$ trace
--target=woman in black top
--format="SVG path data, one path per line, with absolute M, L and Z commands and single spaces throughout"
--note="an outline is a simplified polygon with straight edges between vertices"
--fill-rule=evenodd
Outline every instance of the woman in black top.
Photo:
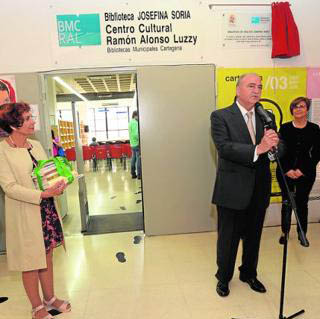
M 294 193 L 297 208 L 297 212 L 303 231 L 307 233 L 308 215 L 308 204 L 309 196 L 315 180 L 316 174 L 316 166 L 320 158 L 320 130 L 319 126 L 307 120 L 307 116 L 311 103 L 310 99 L 303 97 L 298 97 L 290 103 L 290 111 L 293 116 L 294 120 L 281 125 L 279 133 L 282 140 L 285 144 L 286 148 L 286 153 L 280 160 L 290 191 Z M 288 233 L 290 230 L 292 208 L 288 196 L 284 182 L 278 167 L 277 169 L 277 177 L 282 193 L 282 208 L 281 212 L 282 216 L 281 224 L 283 233 L 278 243 L 283 244 L 285 239 L 284 236 L 286 223 L 285 220 L 286 211 L 288 216 Z M 310 242 L 303 243 L 298 229 L 297 228 L 299 241 L 303 246 L 308 247 Z

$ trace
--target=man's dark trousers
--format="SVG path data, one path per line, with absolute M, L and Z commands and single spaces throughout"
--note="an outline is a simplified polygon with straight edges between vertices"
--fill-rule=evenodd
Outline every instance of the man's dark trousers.
M 249 206 L 244 210 L 236 210 L 220 206 L 217 206 L 218 214 L 218 230 L 217 253 L 217 258 L 218 270 L 216 274 L 217 279 L 222 282 L 227 284 L 232 279 L 234 271 L 238 247 L 241 238 L 243 241 L 243 245 L 242 264 L 239 268 L 241 275 L 245 278 L 255 278 L 257 275 L 257 268 L 261 235 L 266 211 L 265 202 L 261 198 L 261 192 L 260 187 L 266 187 L 261 183 L 260 174 L 263 168 L 259 167 L 256 170 L 254 191 Z

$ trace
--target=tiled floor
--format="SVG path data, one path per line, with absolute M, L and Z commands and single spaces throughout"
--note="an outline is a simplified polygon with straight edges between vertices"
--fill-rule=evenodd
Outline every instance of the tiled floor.
M 268 290 L 266 294 L 259 294 L 249 289 L 248 285 L 239 281 L 237 269 L 230 285 L 231 293 L 227 298 L 220 298 L 215 292 L 216 280 L 214 276 L 216 269 L 215 261 L 216 233 L 205 233 L 165 236 L 146 237 L 140 232 L 125 233 L 91 236 L 78 235 L 67 237 L 67 254 L 61 247 L 56 250 L 54 259 L 56 290 L 57 295 L 71 300 L 73 309 L 71 313 L 57 316 L 57 318 L 94 319 L 209 319 L 229 319 L 233 318 L 254 319 L 265 319 L 278 318 L 282 254 L 282 246 L 278 245 L 279 227 L 271 227 L 264 230 L 261 248 L 258 278 L 263 282 Z M 320 224 L 310 224 L 308 236 L 311 244 L 309 248 L 301 247 L 293 230 L 289 243 L 287 282 L 284 316 L 288 316 L 302 308 L 307 312 L 298 318 L 305 319 L 315 319 L 320 317 L 320 252 Z M 9 296 L 9 301 L 0 305 L 0 319 L 31 319 L 29 304 L 22 287 L 19 273 L 7 273 L 5 264 L 6 256 L 0 256 L 0 268 L 1 296 Z M 126 262 L 120 263 L 115 256 L 119 252 L 125 252 Z M 142 241 L 138 244 L 134 244 L 134 236 L 142 236 Z M 238 257 L 237 266 L 241 262 Z
M 109 172 L 105 162 L 99 163 L 99 170 L 94 173 L 88 162 L 85 164 L 85 174 L 87 189 L 89 211 L 90 215 L 115 214 L 138 212 L 142 212 L 142 206 L 141 181 L 137 179 L 132 179 L 130 172 L 130 162 L 128 159 L 127 168 L 125 171 L 119 161 L 116 164 L 116 160 L 113 160 L 113 169 Z M 80 220 L 80 209 L 78 193 L 78 182 L 76 179 L 67 189 L 68 215 L 64 221 L 64 227 L 65 233 L 70 235 L 75 234 L 79 234 L 81 229 Z

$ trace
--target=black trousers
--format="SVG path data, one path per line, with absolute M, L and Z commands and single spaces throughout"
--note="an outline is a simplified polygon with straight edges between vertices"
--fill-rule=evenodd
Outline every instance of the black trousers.
M 218 270 L 216 274 L 217 280 L 227 283 L 232 279 L 234 271 L 237 252 L 240 240 L 241 238 L 243 243 L 242 264 L 239 268 L 241 276 L 248 278 L 253 278 L 257 276 L 257 270 L 260 242 L 262 231 L 266 210 L 265 203 L 262 203 L 258 183 L 257 184 L 250 205 L 244 210 L 238 210 L 230 209 L 225 207 L 217 206 L 218 214 L 218 230 L 217 253 L 217 260 Z
M 309 195 L 312 189 L 313 185 L 315 181 L 316 174 L 315 173 L 310 176 L 302 176 L 297 179 L 292 179 L 286 176 L 286 180 L 289 186 L 290 192 L 294 193 L 294 197 L 296 202 L 297 212 L 298 217 L 300 221 L 302 228 L 305 233 L 307 232 L 308 222 L 308 207 Z M 288 201 L 291 210 L 290 215 L 288 222 L 288 231 L 290 231 L 291 218 L 292 210 L 285 185 L 282 177 L 279 171 L 277 169 L 277 178 L 279 185 L 281 189 L 282 197 L 283 202 Z M 283 232 L 285 232 L 285 209 L 284 204 L 281 211 L 282 212 L 281 219 L 281 227 Z M 297 227 L 297 231 L 299 231 L 298 226 Z

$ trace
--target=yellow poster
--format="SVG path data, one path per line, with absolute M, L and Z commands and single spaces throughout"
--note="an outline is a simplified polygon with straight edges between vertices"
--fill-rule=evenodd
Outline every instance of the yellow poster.
M 261 102 L 266 110 L 270 111 L 275 115 L 277 127 L 279 128 L 281 123 L 284 123 L 292 120 L 289 107 L 292 100 L 300 96 L 306 96 L 306 90 L 307 68 L 218 68 L 217 73 L 217 108 L 223 108 L 232 104 L 235 98 L 236 84 L 239 76 L 245 73 L 256 73 L 262 77 L 262 82 L 263 88 L 261 98 Z M 275 174 L 276 164 L 272 162 L 271 166 L 272 178 L 272 193 L 275 194 L 281 192 L 277 182 Z M 273 196 L 270 202 L 280 202 L 282 198 Z

